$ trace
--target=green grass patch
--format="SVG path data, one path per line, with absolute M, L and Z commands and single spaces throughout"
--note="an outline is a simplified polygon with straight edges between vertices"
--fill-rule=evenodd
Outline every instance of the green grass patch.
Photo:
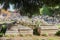
M 60 24 L 57 24 L 57 27 L 60 28 Z

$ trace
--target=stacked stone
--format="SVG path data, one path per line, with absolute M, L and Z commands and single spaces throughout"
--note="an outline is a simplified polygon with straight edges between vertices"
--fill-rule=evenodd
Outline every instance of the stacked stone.
M 33 35 L 33 30 L 31 28 L 20 25 L 16 25 L 18 26 L 13 26 L 9 29 L 6 31 L 5 35 L 15 35 L 13 36 L 22 35 Z

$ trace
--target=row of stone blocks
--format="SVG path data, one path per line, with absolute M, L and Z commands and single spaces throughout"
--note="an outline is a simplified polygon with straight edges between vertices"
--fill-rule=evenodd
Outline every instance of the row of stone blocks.
M 31 29 L 31 28 L 19 25 L 18 26 L 14 26 L 9 29 L 8 28 L 5 34 L 6 35 L 21 35 L 19 34 L 25 35 L 23 34 L 27 35 L 28 34 L 33 35 L 33 29 Z

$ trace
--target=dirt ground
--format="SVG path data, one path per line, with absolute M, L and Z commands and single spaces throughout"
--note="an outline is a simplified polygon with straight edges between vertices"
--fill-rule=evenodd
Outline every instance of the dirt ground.
M 9 37 L 4 37 L 0 38 L 0 40 L 60 40 L 60 37 L 54 36 L 46 36 L 48 37 L 44 36 L 25 36 L 23 37 L 11 37 L 7 38 Z

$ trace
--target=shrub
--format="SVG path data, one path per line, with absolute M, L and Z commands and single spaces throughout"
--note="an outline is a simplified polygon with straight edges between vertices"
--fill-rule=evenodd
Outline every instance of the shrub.
M 2 25 L 2 27 L 1 32 L 5 34 L 7 28 L 6 25 Z
M 37 30 L 37 28 L 36 28 L 34 29 L 33 30 L 33 34 L 36 35 L 40 35 Z
M 42 36 L 49 36 L 47 35 L 49 34 L 46 33 L 42 34 Z
M 50 8 L 47 6 L 45 5 L 44 4 L 40 10 L 40 14 L 43 15 L 49 15 L 50 16 L 51 15 Z
M 3 33 L 0 33 L 0 37 L 4 36 L 3 35 Z
M 60 36 L 60 31 L 56 32 L 56 34 L 54 35 Z

